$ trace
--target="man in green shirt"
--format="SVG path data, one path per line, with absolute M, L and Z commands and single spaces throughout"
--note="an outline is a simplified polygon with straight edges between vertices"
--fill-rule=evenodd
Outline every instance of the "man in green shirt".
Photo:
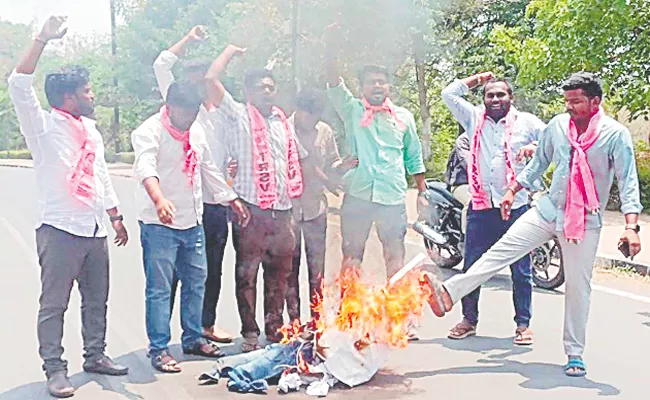
M 426 189 L 424 178 L 425 167 L 423 161 L 422 150 L 413 115 L 407 109 L 394 105 L 389 98 L 390 90 L 389 75 L 386 68 L 377 66 L 365 66 L 360 75 L 362 98 L 357 98 L 348 90 L 340 76 L 335 49 L 340 48 L 334 40 L 334 28 L 329 28 L 328 33 L 326 59 L 327 66 L 328 94 L 334 107 L 344 123 L 346 144 L 352 156 L 358 158 L 358 167 L 348 172 L 344 177 L 346 193 L 341 210 L 344 268 L 360 266 L 366 243 L 372 224 L 376 224 L 379 238 L 383 246 L 388 278 L 398 271 L 404 264 L 405 251 L 404 242 L 407 226 L 405 199 L 407 186 L 406 173 L 415 178 L 420 195 L 418 199 L 423 202 Z

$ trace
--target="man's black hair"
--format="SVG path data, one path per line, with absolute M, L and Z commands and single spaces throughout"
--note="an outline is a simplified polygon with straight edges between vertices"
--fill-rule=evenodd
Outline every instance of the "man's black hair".
M 508 93 L 511 97 L 514 93 L 514 88 L 512 84 L 509 80 L 501 78 L 492 78 L 483 85 L 482 93 L 484 98 L 486 91 L 487 87 L 489 84 L 498 83 L 506 83 Z
M 202 59 L 196 59 L 188 60 L 182 64 L 182 73 L 185 75 L 197 73 L 204 75 L 206 74 L 211 64 Z
M 63 107 L 65 95 L 71 94 L 75 94 L 80 87 L 83 87 L 89 83 L 89 73 L 87 68 L 77 65 L 63 67 L 59 72 L 48 74 L 45 80 L 45 93 L 50 106 L 58 108 Z
M 385 66 L 370 64 L 363 67 L 359 73 L 359 80 L 362 86 L 364 82 L 367 75 L 372 73 L 376 73 L 385 75 L 388 82 L 390 79 L 390 75 L 388 70 Z
M 264 69 L 253 69 L 247 71 L 245 75 L 244 81 L 244 85 L 246 89 L 251 89 L 255 87 L 260 81 L 266 78 L 271 78 L 275 84 L 276 80 L 274 76 L 271 71 Z
M 324 93 L 320 90 L 313 88 L 305 88 L 299 92 L 296 98 L 296 108 L 314 115 L 322 115 L 326 107 L 326 101 Z
M 167 93 L 166 104 L 170 106 L 183 108 L 187 109 L 198 110 L 201 104 L 201 98 L 199 89 L 197 85 L 191 82 L 185 81 L 175 81 L 169 88 Z
M 573 90 L 582 89 L 585 93 L 587 97 L 592 98 L 597 97 L 602 99 L 603 93 L 601 84 L 598 78 L 592 73 L 583 71 L 572 74 L 562 85 L 562 89 L 566 91 L 569 90 Z

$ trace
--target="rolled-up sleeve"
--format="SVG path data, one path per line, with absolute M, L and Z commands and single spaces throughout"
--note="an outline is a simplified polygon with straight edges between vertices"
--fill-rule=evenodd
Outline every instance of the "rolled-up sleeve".
M 37 136 L 45 131 L 45 120 L 44 115 L 45 111 L 42 108 L 33 86 L 34 79 L 33 75 L 18 73 L 14 70 L 9 77 L 7 82 L 9 95 L 14 105 L 20 126 L 20 130 L 22 134 L 27 140 Z
M 456 80 L 442 90 L 441 95 L 443 101 L 457 121 L 467 133 L 469 138 L 473 137 L 473 132 L 471 132 L 471 128 L 475 118 L 476 118 L 476 108 L 468 101 L 463 97 L 468 93 L 469 89 L 467 85 L 460 80 Z
M 133 148 L 135 153 L 134 170 L 134 175 L 139 183 L 150 177 L 160 178 L 157 168 L 157 161 L 160 142 L 160 133 L 154 130 L 148 130 L 144 125 L 132 132 L 131 139 Z
M 203 149 L 201 157 L 201 177 L 203 181 L 203 185 L 205 185 L 211 189 L 209 192 L 213 193 L 214 199 L 203 199 L 217 202 L 223 205 L 227 205 L 232 201 L 238 197 L 233 190 L 227 183 L 222 172 L 213 161 L 211 153 L 207 146 L 203 146 Z
M 422 146 L 419 138 L 417 134 L 417 130 L 413 116 L 411 115 L 408 122 L 406 131 L 404 135 L 404 162 L 408 175 L 414 175 L 424 173 L 426 170 L 423 159 Z
M 542 175 L 548 168 L 552 160 L 554 151 L 552 138 L 553 134 L 553 130 L 557 124 L 551 121 L 542 134 L 535 153 L 531 161 L 526 166 L 522 172 L 516 177 L 516 181 L 529 191 L 533 191 L 537 190 L 540 184 L 538 181 Z
M 155 61 L 153 66 L 154 72 L 159 88 L 161 94 L 164 100 L 166 100 L 167 94 L 169 88 L 175 80 L 172 71 L 172 69 L 178 60 L 178 56 L 166 50 L 161 52 Z
M 341 78 L 338 86 L 331 86 L 327 88 L 327 93 L 332 105 L 339 116 L 345 121 L 350 115 L 359 102 L 350 91 L 345 84 L 344 80 Z
M 630 133 L 627 129 L 622 131 L 616 143 L 613 148 L 612 155 L 619 191 L 621 204 L 621 212 L 624 214 L 639 214 L 643 209 L 640 199 L 640 193 L 638 175 L 633 145 Z

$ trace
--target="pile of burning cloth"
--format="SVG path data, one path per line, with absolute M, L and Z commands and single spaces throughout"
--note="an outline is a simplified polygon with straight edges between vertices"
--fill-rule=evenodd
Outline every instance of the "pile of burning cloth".
M 306 394 L 317 396 L 325 396 L 338 381 L 352 387 L 368 382 L 376 373 L 384 362 L 388 346 L 353 339 L 352 333 L 332 330 L 319 335 L 306 331 L 287 343 L 273 344 L 261 350 L 222 358 L 218 360 L 210 372 L 202 374 L 199 378 L 203 383 L 216 383 L 221 378 L 228 377 L 228 390 L 245 393 L 266 393 L 269 389 L 268 380 L 278 379 L 278 391 L 282 393 L 299 390 L 302 385 L 307 386 Z
M 409 328 L 418 322 L 431 295 L 431 291 L 426 274 L 417 268 L 426 257 L 419 255 L 383 285 L 372 285 L 362 282 L 359 270 L 350 270 L 343 273 L 330 293 L 326 289 L 324 298 L 331 300 L 315 299 L 312 305 L 317 311 L 319 317 L 302 326 L 298 324 L 284 326 L 280 331 L 285 336 L 281 342 L 256 351 L 222 358 L 217 361 L 212 370 L 201 375 L 198 379 L 204 384 L 217 383 L 220 378 L 228 378 L 228 390 L 244 393 L 266 393 L 269 389 L 269 381 L 278 380 L 278 391 L 282 393 L 299 390 L 303 386 L 307 386 L 306 393 L 315 396 L 326 396 L 330 388 L 339 382 L 351 387 L 367 383 L 385 363 L 390 350 L 407 347 Z M 324 307 L 325 303 L 330 303 L 330 308 Z M 333 293 L 338 293 L 336 302 Z

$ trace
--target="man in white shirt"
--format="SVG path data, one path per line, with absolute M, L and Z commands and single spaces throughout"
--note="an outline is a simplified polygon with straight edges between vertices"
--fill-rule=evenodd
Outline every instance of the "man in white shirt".
M 39 193 L 40 214 L 36 238 L 42 283 L 38 321 L 39 353 L 44 363 L 48 391 L 55 397 L 71 397 L 75 390 L 67 377 L 67 362 L 61 359 L 64 350 L 61 344 L 63 332 L 64 318 L 73 284 L 77 280 L 82 300 L 82 332 L 85 350 L 83 369 L 88 372 L 112 375 L 126 375 L 129 368 L 118 365 L 105 355 L 106 314 L 109 283 L 109 257 L 104 212 L 108 213 L 116 236 L 115 243 L 122 247 L 129 239 L 118 209 L 118 200 L 112 185 L 104 158 L 104 148 L 102 138 L 91 118 L 94 111 L 94 97 L 86 70 L 80 67 L 68 68 L 46 77 L 45 92 L 53 111 L 43 111 L 33 86 L 34 71 L 48 41 L 62 38 L 68 30 L 63 27 L 66 17 L 50 17 L 28 51 L 9 78 L 8 87 L 21 127 L 21 131 L 32 154 Z
M 215 326 L 216 318 L 216 311 L 221 290 L 222 265 L 226 245 L 228 238 L 228 231 L 229 203 L 215 196 L 210 192 L 211 186 L 203 186 L 204 202 L 203 224 L 205 235 L 207 262 L 207 278 L 203 305 L 202 318 L 203 335 L 206 339 L 221 343 L 228 343 L 232 342 L 232 336 Z M 169 87 L 175 80 L 172 69 L 189 44 L 203 41 L 205 37 L 205 29 L 201 26 L 195 26 L 182 39 L 167 50 L 163 51 L 155 61 L 153 66 L 156 79 L 162 96 L 166 98 Z M 222 133 L 218 126 L 211 121 L 208 110 L 213 108 L 204 100 L 197 117 L 194 129 L 203 132 L 214 162 L 225 174 L 227 167 L 227 153 L 226 148 L 221 139 Z M 195 66 L 185 73 L 187 79 L 197 83 L 202 82 L 209 65 L 203 67 Z M 176 279 L 172 287 L 172 304 L 176 289 Z
M 146 120 L 132 135 L 132 144 L 135 152 L 134 175 L 140 184 L 137 195 L 138 217 L 141 230 L 141 239 L 146 280 L 146 325 L 152 366 L 160 371 L 169 373 L 180 372 L 180 367 L 167 350 L 170 337 L 170 301 L 172 280 L 175 271 L 181 283 L 181 317 L 183 329 L 182 346 L 184 353 L 217 358 L 223 354 L 219 348 L 202 337 L 201 316 L 207 271 L 204 233 L 202 225 L 203 209 L 203 185 L 209 187 L 214 199 L 229 201 L 242 225 L 246 225 L 250 215 L 241 201 L 225 181 L 221 172 L 213 162 L 202 132 L 195 129 L 195 122 L 201 102 L 196 85 L 186 82 L 173 82 L 169 88 L 166 98 L 166 104 L 159 113 Z

